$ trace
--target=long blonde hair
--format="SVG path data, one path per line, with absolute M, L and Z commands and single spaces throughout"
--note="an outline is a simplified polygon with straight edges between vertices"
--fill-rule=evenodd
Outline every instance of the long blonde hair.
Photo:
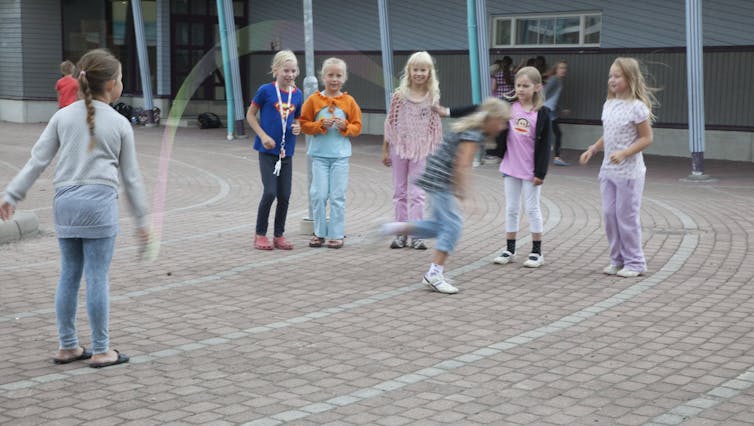
M 629 57 L 617 57 L 611 66 L 615 66 L 620 69 L 628 85 L 628 96 L 632 99 L 637 99 L 646 105 L 649 110 L 649 115 L 650 121 L 654 121 L 656 117 L 652 111 L 653 106 L 657 105 L 658 103 L 654 94 L 659 89 L 648 86 L 642 73 L 640 64 L 635 58 Z M 612 99 L 618 97 L 608 88 L 607 95 L 607 99 Z
M 455 132 L 460 132 L 473 129 L 477 130 L 483 127 L 487 119 L 492 118 L 502 118 L 509 121 L 511 114 L 511 108 L 509 103 L 494 97 L 490 97 L 477 107 L 476 111 L 460 118 L 451 124 L 451 130 Z
M 542 77 L 538 69 L 532 66 L 527 66 L 520 69 L 515 75 L 514 82 L 516 81 L 521 77 L 527 77 L 533 85 L 542 84 Z M 542 88 L 533 94 L 532 100 L 534 107 L 535 112 L 539 110 L 544 106 L 545 100 L 544 89 Z M 510 102 L 517 100 L 517 97 L 507 98 Z
M 430 71 L 427 82 L 427 86 L 430 98 L 430 104 L 438 103 L 440 98 L 439 80 L 437 77 L 433 58 L 425 51 L 419 51 L 411 55 L 407 61 L 400 78 L 400 84 L 396 91 L 403 98 L 407 98 L 411 85 L 410 71 L 413 66 L 420 65 L 427 65 Z
M 121 64 L 119 60 L 108 51 L 104 49 L 94 49 L 84 54 L 78 62 L 76 68 L 80 70 L 78 76 L 79 90 L 81 97 L 85 102 L 87 114 L 86 118 L 90 134 L 90 141 L 88 147 L 90 152 L 96 144 L 95 133 L 95 123 L 94 119 L 95 113 L 93 102 L 94 97 L 101 95 L 105 92 L 107 82 L 116 79 L 121 68 Z

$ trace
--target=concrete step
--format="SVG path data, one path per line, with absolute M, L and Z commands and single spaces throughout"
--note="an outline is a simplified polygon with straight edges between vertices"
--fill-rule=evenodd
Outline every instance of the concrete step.
M 7 243 L 36 235 L 38 232 L 38 217 L 32 212 L 26 212 L 16 211 L 12 219 L 8 221 L 0 222 L 0 244 Z

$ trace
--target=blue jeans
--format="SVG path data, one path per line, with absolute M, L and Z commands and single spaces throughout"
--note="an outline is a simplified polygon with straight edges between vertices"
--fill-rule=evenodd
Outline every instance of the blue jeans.
M 61 272 L 56 293 L 55 304 L 60 345 L 60 349 L 78 349 L 79 343 L 76 328 L 76 316 L 79 289 L 83 272 L 86 277 L 86 305 L 91 331 L 92 349 L 95 354 L 107 352 L 109 347 L 109 270 L 114 250 L 115 235 L 113 237 L 94 239 L 72 238 L 58 238 L 61 254 Z
M 463 221 L 457 201 L 453 194 L 446 192 L 428 192 L 430 203 L 432 220 L 422 220 L 411 223 L 414 226 L 413 235 L 419 238 L 437 238 L 435 249 L 442 252 L 451 253 L 454 249 L 460 237 L 463 225 Z
M 349 157 L 335 158 L 318 157 L 314 156 L 312 160 L 312 180 L 310 191 L 314 224 L 314 232 L 316 236 L 331 239 L 344 239 L 346 193 L 348 185 L 349 165 Z M 326 206 L 329 198 L 330 204 L 330 217 L 328 226 L 326 214 Z

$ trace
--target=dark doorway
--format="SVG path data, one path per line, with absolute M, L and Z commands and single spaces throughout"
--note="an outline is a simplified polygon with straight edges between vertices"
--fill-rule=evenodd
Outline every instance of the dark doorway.
M 217 44 L 219 45 L 219 36 L 216 0 L 171 0 L 171 95 L 174 97 L 190 72 L 203 56 Z M 224 76 L 220 68 L 205 78 L 201 85 L 193 95 L 191 99 L 210 100 L 225 100 Z M 247 21 L 247 1 L 234 1 L 234 15 L 237 29 L 242 28 Z M 244 56 L 240 60 L 241 76 L 245 76 L 248 63 Z

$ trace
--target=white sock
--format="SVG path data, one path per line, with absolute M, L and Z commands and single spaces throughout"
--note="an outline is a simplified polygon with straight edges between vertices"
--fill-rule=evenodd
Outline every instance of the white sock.
M 384 235 L 395 235 L 404 233 L 406 227 L 406 223 L 402 222 L 392 222 L 381 225 L 381 233 Z
M 443 265 L 438 265 L 434 263 L 432 263 L 427 274 L 427 276 L 432 276 L 443 273 L 444 267 Z

